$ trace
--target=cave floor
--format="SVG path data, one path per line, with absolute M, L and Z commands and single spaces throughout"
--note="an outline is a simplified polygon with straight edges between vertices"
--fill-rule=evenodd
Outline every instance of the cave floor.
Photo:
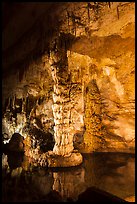
M 35 166 L 31 166 L 28 161 L 28 158 L 21 154 L 15 153 L 11 153 L 7 155 L 8 161 L 8 166 L 2 167 L 2 202 L 34 202 L 59 201 L 65 202 L 70 200 L 77 201 L 79 195 L 83 192 L 90 187 L 96 187 L 114 195 L 120 198 L 125 199 L 135 195 L 135 155 L 126 153 L 105 153 L 83 154 L 83 163 L 77 167 L 57 168 L 48 168 Z

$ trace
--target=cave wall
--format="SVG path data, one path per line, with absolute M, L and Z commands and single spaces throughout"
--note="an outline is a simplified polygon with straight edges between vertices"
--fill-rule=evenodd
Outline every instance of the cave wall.
M 52 149 L 55 141 L 55 113 L 53 104 L 56 102 L 55 93 L 55 80 L 53 76 L 52 68 L 53 58 L 64 60 L 64 55 L 59 56 L 56 51 L 58 39 L 64 36 L 61 41 L 65 47 L 65 56 L 67 60 L 67 70 L 60 70 L 58 64 L 59 73 L 59 77 L 63 79 L 64 85 L 64 89 L 61 93 L 69 92 L 64 101 L 69 98 L 68 106 L 69 116 L 65 119 L 69 119 L 68 123 L 71 127 L 68 131 L 71 135 L 75 148 L 82 152 L 105 151 L 116 151 L 133 152 L 135 145 L 135 92 L 135 52 L 134 48 L 135 42 L 135 35 L 134 30 L 135 16 L 134 3 L 126 2 L 111 2 L 111 7 L 106 4 L 99 3 L 88 8 L 86 3 L 68 3 L 59 7 L 63 11 L 59 14 L 60 9 L 56 14 L 49 18 L 52 23 L 50 28 L 53 34 L 45 40 L 41 39 L 39 45 L 39 28 L 35 34 L 29 33 L 25 40 L 21 41 L 20 45 L 16 45 L 7 62 L 8 66 L 14 67 L 22 65 L 14 63 L 22 58 L 26 59 L 26 55 L 30 57 L 30 61 L 24 65 L 24 71 L 22 68 L 15 73 L 11 73 L 3 78 L 3 136 L 5 142 L 8 142 L 15 132 L 19 132 L 24 138 L 31 137 L 31 144 L 36 143 L 36 146 L 42 146 L 43 142 L 46 146 L 45 138 L 51 137 L 50 142 L 50 149 Z M 47 39 L 50 51 L 44 52 L 37 58 L 32 57 L 32 49 L 30 53 L 30 44 L 29 39 L 35 39 L 31 41 L 31 46 L 37 49 L 40 45 L 42 49 L 47 48 Z M 55 26 L 54 21 L 57 16 L 56 22 L 58 22 L 58 29 L 54 31 Z M 20 109 L 17 114 L 14 114 L 19 107 Z M 62 131 L 63 124 L 58 132 Z M 61 102 L 62 98 L 57 99 Z M 37 130 L 41 131 L 37 134 Z M 42 135 L 41 137 L 35 135 Z M 24 46 L 24 49 L 20 48 Z
M 135 114 L 134 116 L 135 85 L 134 70 L 135 66 L 134 27 L 134 9 L 133 5 L 125 4 L 119 9 L 120 16 L 118 20 L 114 12 L 116 7 L 115 3 L 109 11 L 105 10 L 104 15 L 101 16 L 102 18 L 93 23 L 91 33 L 86 38 L 82 37 L 72 46 L 72 50 L 77 53 L 72 55 L 73 66 L 78 67 L 79 72 L 84 72 L 80 75 L 84 85 L 85 122 L 86 130 L 84 136 L 84 143 L 86 152 L 97 151 L 131 151 L 134 149 L 135 135 Z M 83 62 L 85 55 L 87 56 L 87 63 Z M 94 33 L 94 25 L 96 29 Z M 76 54 L 82 54 L 81 56 Z

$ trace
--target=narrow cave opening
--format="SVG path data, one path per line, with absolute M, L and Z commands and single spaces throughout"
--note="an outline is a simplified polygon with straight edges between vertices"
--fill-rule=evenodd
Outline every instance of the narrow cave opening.
M 135 197 L 135 87 L 134 81 L 135 77 L 135 34 L 134 30 L 135 24 L 135 2 L 56 2 L 40 3 L 34 2 L 32 3 L 23 3 L 4 3 L 3 10 L 3 39 L 2 52 L 3 56 L 2 101 L 2 182 L 3 202 L 57 202 L 106 201 L 134 201 Z

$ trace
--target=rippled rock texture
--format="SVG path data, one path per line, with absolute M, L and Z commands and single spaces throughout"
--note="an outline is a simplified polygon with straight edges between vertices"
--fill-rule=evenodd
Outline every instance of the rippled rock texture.
M 8 73 L 4 72 L 3 81 L 3 114 L 2 121 L 3 143 L 7 143 L 11 140 L 13 133 L 20 133 L 24 138 L 24 146 L 25 154 L 34 157 L 52 150 L 57 155 L 70 155 L 76 148 L 80 152 L 134 152 L 135 146 L 135 45 L 135 7 L 134 2 L 109 2 L 71 3 L 59 3 L 56 12 L 51 13 L 48 17 L 44 13 L 42 18 L 39 18 L 39 23 L 34 24 L 26 35 L 25 40 L 23 37 L 19 44 L 14 45 L 14 49 L 10 53 L 10 48 L 4 55 L 3 70 L 11 69 Z M 47 30 L 46 23 L 43 25 L 43 18 L 47 23 L 49 30 Z

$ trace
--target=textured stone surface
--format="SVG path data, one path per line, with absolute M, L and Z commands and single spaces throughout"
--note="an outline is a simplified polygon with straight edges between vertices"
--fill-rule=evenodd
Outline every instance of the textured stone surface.
M 6 148 L 10 150 L 11 151 L 20 152 L 24 152 L 24 138 L 18 133 L 14 133 L 12 136 L 12 137 L 9 143 L 7 145 L 6 143 Z
M 32 31 L 23 37 L 20 43 L 15 45 L 13 51 L 8 50 L 4 56 L 4 60 L 3 65 L 5 70 L 8 70 L 8 74 L 3 76 L 3 109 L 2 130 L 4 143 L 8 143 L 14 133 L 19 133 L 25 138 L 30 136 L 32 144 L 30 152 L 33 154 L 33 150 L 37 152 L 37 149 L 46 151 L 50 150 L 59 155 L 66 155 L 77 149 L 81 152 L 91 152 L 96 151 L 107 152 L 111 151 L 134 152 L 135 146 L 135 31 L 135 10 L 134 2 L 111 2 L 110 8 L 107 2 L 97 3 L 91 2 L 91 9 L 86 2 L 71 3 L 62 3 L 51 18 L 52 12 L 49 21 L 49 32 L 43 23 L 44 16 L 39 20 L 39 24 L 32 25 Z M 16 73 L 10 71 L 17 70 Z M 47 33 L 50 33 L 47 37 Z
M 125 198 L 125 201 L 130 202 L 135 202 L 135 196 L 132 196 Z
M 54 155 L 50 155 L 47 157 L 48 167 L 65 167 L 76 166 L 82 163 L 83 159 L 81 154 L 79 153 L 72 153 L 68 156 L 64 156 L 64 157 L 59 155 L 53 154 Z
M 3 153 L 2 156 L 2 169 L 5 168 L 9 167 L 8 166 L 8 159 L 7 155 Z

